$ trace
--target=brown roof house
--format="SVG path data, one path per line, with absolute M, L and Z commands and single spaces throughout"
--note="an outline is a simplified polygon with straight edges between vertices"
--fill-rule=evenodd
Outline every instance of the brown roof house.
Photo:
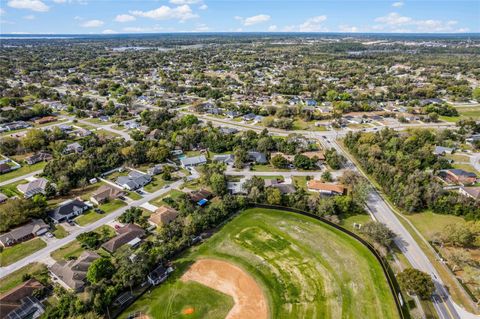
M 153 225 L 158 226 L 162 226 L 167 224 L 174 220 L 178 215 L 178 211 L 170 207 L 166 206 L 161 206 L 151 215 L 150 216 L 148 221 Z
M 444 170 L 440 172 L 440 176 L 442 177 L 448 182 L 459 184 L 465 184 L 463 185 L 473 184 L 476 182 L 477 178 L 476 174 L 471 172 L 465 171 L 461 169 L 447 169 L 449 170 Z
M 114 237 L 108 241 L 101 246 L 106 250 L 111 253 L 115 252 L 117 249 L 126 244 L 131 244 L 129 245 L 133 246 L 140 243 L 140 239 L 145 236 L 145 230 L 142 228 L 134 224 L 129 224 L 123 227 L 122 227 L 117 230 L 118 235 Z
M 50 267 L 50 271 L 55 278 L 59 280 L 62 285 L 66 288 L 71 289 L 75 291 L 81 291 L 84 287 L 86 283 L 86 275 L 88 268 L 92 262 L 101 257 L 96 252 L 86 251 L 75 260 L 65 261 L 61 261 L 57 262 Z
M 480 187 L 474 187 L 476 186 L 469 187 L 465 187 L 461 186 L 459 190 L 459 193 L 465 196 L 473 198 L 475 200 L 480 201 Z
M 41 289 L 44 287 L 40 282 L 32 278 L 4 293 L 0 295 L 0 319 L 21 318 L 38 318 L 44 311 L 43 305 L 34 297 L 32 297 L 34 291 Z
M 307 187 L 309 191 L 319 192 L 320 193 L 330 195 L 341 195 L 345 194 L 346 190 L 345 186 L 340 184 L 324 183 L 320 181 L 316 180 L 311 180 L 307 182 Z
M 9 232 L 0 235 L 0 244 L 4 247 L 8 247 L 25 241 L 45 233 L 49 230 L 49 226 L 41 219 L 34 219 L 28 223 L 14 229 Z
M 116 187 L 109 185 L 103 185 L 97 189 L 92 195 L 90 198 L 90 201 L 98 205 L 109 201 L 125 194 L 124 191 Z

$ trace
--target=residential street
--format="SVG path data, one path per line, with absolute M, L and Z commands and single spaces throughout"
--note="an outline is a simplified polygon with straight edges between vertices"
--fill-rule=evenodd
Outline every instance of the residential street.
M 129 208 L 133 206 L 140 206 L 167 192 L 172 189 L 176 189 L 183 184 L 183 179 L 170 184 L 169 188 L 164 188 L 152 193 L 145 193 L 142 199 L 130 203 L 126 206 L 119 209 L 111 213 L 99 220 L 86 226 L 79 228 L 65 237 L 51 242 L 44 248 L 8 266 L 0 268 L 0 278 L 4 277 L 18 269 L 27 265 L 33 262 L 45 262 L 45 260 L 50 259 L 50 254 L 54 251 L 76 239 L 77 236 L 82 233 L 93 230 L 114 220 Z

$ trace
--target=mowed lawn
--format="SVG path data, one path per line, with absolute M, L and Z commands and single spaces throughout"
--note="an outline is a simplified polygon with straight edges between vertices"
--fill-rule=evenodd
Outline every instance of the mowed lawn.
M 35 238 L 28 241 L 15 245 L 11 247 L 4 248 L 0 255 L 0 266 L 4 267 L 26 257 L 31 254 L 47 246 L 43 240 L 39 238 Z
M 35 171 L 43 169 L 46 166 L 47 162 L 41 162 L 31 165 L 25 165 L 16 170 L 0 175 L 0 182 L 4 182 L 9 180 L 15 178 L 25 175 L 26 175 Z
M 106 213 L 102 214 L 97 213 L 92 209 L 88 210 L 87 212 L 75 218 L 75 222 L 79 224 L 80 226 L 84 226 L 92 223 L 104 217 L 110 213 L 118 209 L 127 205 L 126 203 L 121 200 L 116 199 L 111 201 L 110 201 L 99 206 L 98 208 L 104 211 Z
M 354 239 L 331 227 L 311 218 L 283 211 L 254 208 L 242 212 L 202 245 L 194 247 L 175 263 L 175 275 L 150 293 L 147 293 L 122 314 L 121 318 L 126 318 L 131 312 L 141 311 L 155 318 L 186 318 L 172 310 L 172 304 L 178 309 L 192 305 L 193 299 L 184 295 L 185 284 L 178 279 L 191 263 L 198 259 L 204 257 L 221 259 L 232 262 L 247 271 L 262 287 L 269 303 L 270 318 L 399 318 L 394 299 L 380 265 L 370 251 Z M 218 296 L 214 298 L 202 298 L 200 303 L 213 307 L 218 301 Z M 205 315 L 201 318 L 218 318 L 214 316 Z

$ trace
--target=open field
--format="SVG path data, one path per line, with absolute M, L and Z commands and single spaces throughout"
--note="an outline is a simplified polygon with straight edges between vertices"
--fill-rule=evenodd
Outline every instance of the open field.
M 97 213 L 92 209 L 88 210 L 87 212 L 75 218 L 75 222 L 81 226 L 85 226 L 86 225 L 94 222 L 104 217 L 110 213 L 124 206 L 126 206 L 126 203 L 118 199 L 115 199 L 101 205 L 98 208 L 104 211 L 106 213 L 102 214 Z
M 23 282 L 23 276 L 28 274 L 36 276 L 44 273 L 48 273 L 46 266 L 40 263 L 31 263 L 2 278 L 0 282 L 0 294 L 5 292 L 15 287 Z
M 169 197 L 173 200 L 174 200 L 183 194 L 184 194 L 184 192 L 174 189 L 172 189 L 166 193 L 150 201 L 149 203 L 154 205 L 156 206 L 160 206 L 168 204 L 163 200 Z
M 15 245 L 11 247 L 4 248 L 0 255 L 0 266 L 6 266 L 15 262 L 47 246 L 43 240 L 39 238 L 35 238 L 28 241 Z
M 203 244 L 193 248 L 174 263 L 176 270 L 171 278 L 148 294 L 141 298 L 122 314 L 121 318 L 125 318 L 132 312 L 141 311 L 155 318 L 185 318 L 169 311 L 169 305 L 173 303 L 188 306 L 193 299 L 177 294 L 183 283 L 179 278 L 197 259 L 208 258 L 226 261 L 246 271 L 261 287 L 268 301 L 269 318 L 398 318 L 397 308 L 381 267 L 373 255 L 362 245 L 354 239 L 335 229 L 311 218 L 283 211 L 256 208 L 244 211 Z M 207 299 L 202 302 L 209 304 L 217 303 L 217 299 Z M 214 318 L 209 315 L 201 318 Z
M 45 162 L 41 162 L 31 165 L 25 165 L 16 170 L 0 175 L 0 182 L 4 182 L 9 180 L 15 178 L 31 173 L 35 171 L 43 169 L 45 167 L 47 163 Z

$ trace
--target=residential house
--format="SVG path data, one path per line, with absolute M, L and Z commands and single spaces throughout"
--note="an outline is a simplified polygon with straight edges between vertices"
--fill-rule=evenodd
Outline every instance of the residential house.
M 59 223 L 70 220 L 75 217 L 81 214 L 90 208 L 87 204 L 82 201 L 78 199 L 69 200 L 60 204 L 61 205 L 48 213 L 48 215 L 54 223 Z
M 434 155 L 443 155 L 441 156 L 448 154 L 453 154 L 454 150 L 455 149 L 441 146 L 435 146 L 435 148 L 433 152 Z
M 119 123 L 128 129 L 136 129 L 140 128 L 140 123 L 138 123 L 134 118 L 133 120 L 129 120 Z
M 12 167 L 6 163 L 0 163 L 0 174 L 3 174 L 11 171 L 12 169 Z
M 88 251 L 84 251 L 76 260 L 62 261 L 57 262 L 50 267 L 50 271 L 55 279 L 56 278 L 66 289 L 71 289 L 77 292 L 82 291 L 86 283 L 86 274 L 91 263 L 95 260 L 101 257 L 101 256 L 94 252 Z
M 117 230 L 118 235 L 109 240 L 102 245 L 104 249 L 111 253 L 113 253 L 119 248 L 124 245 L 133 241 L 137 238 L 141 238 L 145 236 L 145 230 L 142 228 L 134 224 L 127 224 L 127 225 L 118 229 Z
M 171 272 L 173 272 L 173 268 L 169 267 L 164 267 L 161 263 L 160 265 L 156 267 L 153 271 L 148 274 L 147 278 L 148 282 L 152 285 L 157 285 L 165 281 L 168 277 Z
M 46 187 L 48 183 L 48 181 L 44 178 L 39 178 L 27 183 L 17 185 L 17 190 L 23 194 L 25 198 L 30 198 L 36 195 L 37 194 L 45 194 Z
M 8 232 L 0 235 L 0 244 L 4 247 L 9 247 L 28 240 L 41 235 L 49 231 L 49 226 L 43 220 L 39 219 L 33 219 L 28 223 L 19 227 L 15 228 Z
M 234 163 L 235 158 L 233 154 L 222 154 L 220 155 L 214 155 L 213 160 L 215 162 L 222 162 L 228 165 Z
M 178 211 L 170 207 L 166 206 L 161 206 L 151 215 L 150 216 L 148 221 L 153 225 L 158 226 L 162 226 L 168 224 L 175 219 L 178 215 Z
M 93 193 L 92 194 L 90 198 L 90 201 L 98 205 L 109 201 L 117 198 L 124 195 L 124 191 L 116 187 L 109 185 L 106 184 L 101 186 Z
M 340 184 L 326 183 L 316 180 L 311 180 L 307 182 L 307 189 L 310 191 L 318 192 L 323 194 L 332 195 L 342 195 L 346 193 L 346 188 L 345 186 Z
M 40 153 L 37 153 L 25 158 L 25 160 L 28 165 L 32 165 L 42 161 L 48 161 L 52 159 L 52 155 L 47 153 L 42 152 L 38 152 Z
M 228 135 L 235 134 L 239 131 L 237 130 L 239 129 L 226 127 L 222 127 L 220 128 L 219 129 L 222 134 L 224 134 Z
M 52 116 L 45 116 L 47 117 L 43 117 L 35 120 L 35 123 L 38 124 L 44 124 L 56 121 L 57 120 L 56 117 Z
M 249 113 L 242 116 L 243 120 L 248 121 L 253 121 L 255 119 L 256 115 L 257 114 L 251 113 Z
M 314 107 L 318 105 L 317 101 L 313 99 L 305 99 L 305 105 L 307 106 Z
M 463 195 L 474 199 L 475 200 L 480 201 L 480 188 L 479 186 L 473 187 L 465 187 L 463 186 L 459 188 L 459 193 Z
M 207 159 L 206 159 L 205 155 L 198 155 L 200 156 L 186 157 L 185 157 L 181 159 L 180 158 L 181 166 L 185 168 L 190 167 L 201 165 L 203 165 L 207 163 Z
M 33 296 L 34 292 L 45 288 L 42 284 L 33 278 L 26 281 L 4 293 L 0 295 L 0 319 L 27 319 L 25 318 L 34 319 L 40 317 L 40 315 L 44 313 L 44 306 Z
M 73 142 L 75 143 L 68 144 L 63 152 L 67 154 L 72 153 L 79 153 L 83 152 L 83 147 L 77 142 Z
M 123 187 L 124 189 L 129 190 L 135 190 L 140 188 L 146 185 L 151 182 L 152 178 L 151 176 L 147 174 L 143 174 L 136 171 L 132 171 L 126 176 L 121 176 L 117 179 L 115 183 Z
M 198 203 L 199 202 L 202 200 L 206 200 L 210 199 L 213 195 L 212 193 L 206 190 L 202 189 L 203 190 L 193 191 L 188 194 L 188 195 L 191 201 Z
M 270 154 L 271 159 L 272 158 L 276 156 L 280 156 L 287 160 L 287 161 L 291 162 L 293 161 L 295 156 L 293 155 L 288 155 L 281 152 L 274 152 Z
M 325 159 L 325 157 L 323 151 L 311 151 L 307 152 L 304 152 L 301 154 L 311 159 L 315 157 L 318 158 L 319 161 L 324 161 Z
M 254 163 L 260 164 L 264 164 L 268 163 L 267 159 L 265 154 L 260 152 L 254 151 L 249 151 L 248 153 L 248 157 L 249 161 L 256 162 Z
M 296 190 L 294 185 L 293 184 L 283 183 L 276 183 L 278 184 L 274 184 L 270 187 L 276 188 L 280 190 L 281 194 L 290 194 L 295 192 Z
M 463 169 L 449 169 L 445 170 L 442 170 L 439 175 L 446 181 L 451 183 L 469 185 L 469 184 L 473 184 L 475 183 L 477 179 L 477 175 L 474 173 L 462 170 Z
M 163 166 L 165 165 L 159 164 L 156 165 L 148 169 L 147 173 L 152 176 L 159 174 L 163 172 Z
M 231 111 L 227 111 L 225 114 L 227 117 L 232 119 L 235 118 L 239 117 L 241 115 L 238 111 L 234 111 L 235 110 Z

